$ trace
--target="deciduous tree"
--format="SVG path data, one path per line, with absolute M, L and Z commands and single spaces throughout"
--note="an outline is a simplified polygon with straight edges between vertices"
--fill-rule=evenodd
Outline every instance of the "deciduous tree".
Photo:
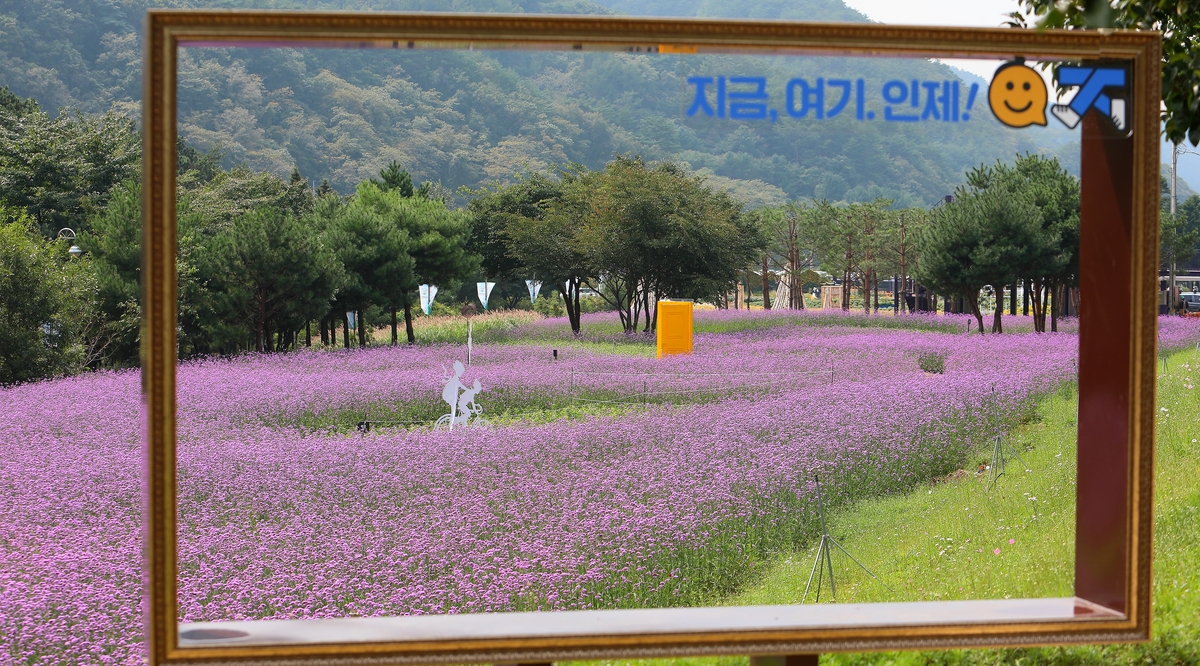
M 0 96 L 0 202 L 24 209 L 34 218 L 45 238 L 53 238 L 61 227 L 79 228 L 87 213 L 105 204 L 109 192 L 116 185 L 135 176 L 139 165 L 140 149 L 133 120 L 112 112 L 95 116 L 64 112 L 53 119 L 29 100 L 20 101 L 5 89 Z
M 33 220 L 22 211 L 6 208 L 0 210 L 0 387 L 65 373 L 77 367 L 81 359 L 74 333 L 68 322 L 66 311 L 71 305 L 68 295 L 65 246 L 62 241 L 49 241 L 40 237 Z

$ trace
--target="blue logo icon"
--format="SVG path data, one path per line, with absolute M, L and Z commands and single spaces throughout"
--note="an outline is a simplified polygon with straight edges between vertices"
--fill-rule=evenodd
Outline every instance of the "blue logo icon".
M 1111 119 L 1115 127 L 1120 131 L 1128 133 L 1127 105 L 1125 98 L 1111 98 L 1105 91 L 1113 92 L 1112 88 L 1119 88 L 1122 93 L 1126 84 L 1126 74 L 1123 69 L 1070 66 L 1060 66 L 1057 73 L 1057 80 L 1060 85 L 1079 88 L 1074 97 L 1066 104 L 1056 104 L 1052 106 L 1051 113 L 1070 129 L 1075 129 L 1084 114 L 1091 108 L 1095 108 Z

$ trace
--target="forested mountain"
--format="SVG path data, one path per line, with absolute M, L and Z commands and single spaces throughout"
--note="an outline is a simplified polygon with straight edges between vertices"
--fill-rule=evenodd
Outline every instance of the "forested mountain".
M 975 104 L 971 122 L 888 123 L 856 119 L 854 102 L 836 117 L 794 119 L 783 114 L 786 84 L 794 78 L 862 81 L 872 100 L 864 109 L 883 117 L 881 89 L 885 81 L 960 84 L 964 111 L 968 86 L 948 67 L 927 61 L 814 58 L 765 58 L 645 54 L 392 51 L 185 49 L 178 62 L 180 135 L 199 150 L 220 149 L 227 167 L 238 164 L 286 177 L 295 167 L 313 184 L 325 179 L 344 194 L 396 159 L 419 181 L 435 180 L 452 189 L 510 179 L 519 171 L 574 161 L 597 169 L 616 154 L 635 153 L 650 159 L 673 158 L 714 174 L 713 182 L 754 204 L 804 197 L 863 202 L 886 196 L 901 205 L 929 204 L 954 189 L 966 168 L 1036 148 L 1036 133 L 1004 129 L 990 117 L 985 104 Z M 0 84 L 51 109 L 70 107 L 93 113 L 113 108 L 136 116 L 140 91 L 140 24 L 145 0 L 54 0 L 36 3 L 4 0 L 0 2 Z M 850 20 L 866 20 L 838 0 L 770 1 L 757 3 L 602 0 L 607 7 L 581 0 L 431 0 L 333 1 L 329 0 L 214 2 L 175 0 L 173 6 L 244 6 L 285 8 L 675 14 Z M 730 93 L 752 94 L 753 84 L 736 87 L 731 77 L 763 77 L 779 122 L 688 115 L 697 94 L 688 77 L 713 77 L 707 92 L 713 104 L 717 78 L 730 78 Z M 835 107 L 841 91 L 830 90 L 824 106 Z

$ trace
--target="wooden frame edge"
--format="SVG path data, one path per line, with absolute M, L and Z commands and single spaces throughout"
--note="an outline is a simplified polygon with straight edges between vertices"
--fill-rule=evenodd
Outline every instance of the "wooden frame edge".
M 1151 558 L 1153 531 L 1153 472 L 1157 262 L 1157 170 L 1147 171 L 1146 164 L 1157 165 L 1159 53 L 1158 33 L 1047 32 L 844 24 L 499 15 L 382 14 L 156 10 L 147 13 L 143 115 L 143 274 L 142 373 L 147 470 L 147 646 L 151 664 L 170 663 L 430 663 L 720 654 L 778 654 L 782 652 L 982 647 L 1148 640 L 1151 620 Z M 790 48 L 835 50 L 827 55 L 892 56 L 992 56 L 1017 52 L 1035 57 L 1067 59 L 1115 58 L 1129 62 L 1134 73 L 1134 210 L 1135 234 L 1132 241 L 1131 365 L 1130 369 L 1129 566 L 1126 586 L 1130 607 L 1126 620 L 1074 622 L 1059 626 L 1015 625 L 984 635 L 975 627 L 939 627 L 937 631 L 849 630 L 824 639 L 804 640 L 818 632 L 804 631 L 764 642 L 755 636 L 704 645 L 672 642 L 669 637 L 649 637 L 643 646 L 606 648 L 598 635 L 574 646 L 463 648 L 407 654 L 402 644 L 352 646 L 347 650 L 262 648 L 235 657 L 226 648 L 184 649 L 177 647 L 175 555 L 175 242 L 175 118 L 176 42 L 181 35 L 233 39 L 286 30 L 288 38 L 327 42 L 400 29 L 418 30 L 427 37 L 446 40 L 468 37 L 537 41 L 609 43 L 653 39 L 665 43 L 703 44 L 744 50 Z
M 1152 574 L 1155 435 L 1158 339 L 1157 326 L 1157 299 L 1159 258 L 1160 172 L 1161 40 L 1153 40 L 1134 58 L 1136 111 L 1138 122 L 1135 138 L 1134 172 L 1141 185 L 1134 188 L 1133 280 L 1135 296 L 1132 304 L 1135 347 L 1132 356 L 1130 401 L 1132 410 L 1130 442 L 1134 458 L 1130 464 L 1131 536 L 1133 540 L 1129 598 L 1135 603 L 1130 614 L 1144 630 L 1143 640 L 1149 640 L 1152 620 Z M 1140 216 L 1144 221 L 1140 227 L 1135 223 Z M 1155 169 L 1145 170 L 1148 164 L 1153 164 Z

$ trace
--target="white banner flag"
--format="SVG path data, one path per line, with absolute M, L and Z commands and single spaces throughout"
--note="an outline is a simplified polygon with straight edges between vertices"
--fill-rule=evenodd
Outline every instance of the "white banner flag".
M 432 305 L 438 291 L 438 287 L 430 284 L 423 284 L 419 286 L 420 304 L 422 309 L 426 315 L 430 314 Z
M 534 303 L 539 295 L 542 282 L 537 280 L 525 280 L 530 295 L 531 303 Z
M 492 282 L 477 282 L 477 294 L 479 299 L 485 310 L 487 310 L 489 298 L 496 283 Z
M 357 330 L 356 312 L 352 311 L 346 311 L 346 318 L 347 324 L 350 330 Z

